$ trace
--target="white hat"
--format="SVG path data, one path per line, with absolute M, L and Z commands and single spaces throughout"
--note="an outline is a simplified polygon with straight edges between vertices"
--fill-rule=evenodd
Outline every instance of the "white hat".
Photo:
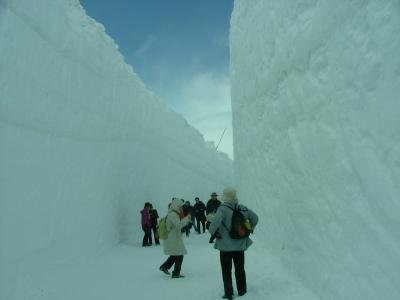
M 232 187 L 228 187 L 224 189 L 222 197 L 222 201 L 225 202 L 237 202 L 238 200 L 236 196 L 236 190 Z
M 172 202 L 171 203 L 171 209 L 178 210 L 182 207 L 184 203 L 182 199 L 178 198 L 173 198 Z

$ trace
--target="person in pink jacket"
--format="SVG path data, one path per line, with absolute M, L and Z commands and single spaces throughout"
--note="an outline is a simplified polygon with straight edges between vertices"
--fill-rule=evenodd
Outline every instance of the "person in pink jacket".
M 147 202 L 144 204 L 144 208 L 141 211 L 141 220 L 142 230 L 144 231 L 144 235 L 142 245 L 143 247 L 150 246 L 151 244 L 151 223 L 149 209 L 150 211 L 150 204 L 151 203 Z

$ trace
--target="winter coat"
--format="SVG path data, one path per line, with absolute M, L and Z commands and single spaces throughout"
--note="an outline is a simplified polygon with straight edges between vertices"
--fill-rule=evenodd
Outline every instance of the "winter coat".
M 237 204 L 244 216 L 249 219 L 253 230 L 256 226 L 258 222 L 258 217 L 253 211 L 249 209 L 244 206 L 238 204 L 237 200 L 228 202 L 224 202 L 218 209 L 209 227 L 209 231 L 213 236 L 218 230 L 217 237 L 219 233 L 220 238 L 217 238 L 213 248 L 223 251 L 245 251 L 252 244 L 252 240 L 248 237 L 241 239 L 232 239 L 229 234 L 229 232 L 231 225 L 233 210 L 232 210 Z
M 183 243 L 181 229 L 188 224 L 190 220 L 188 216 L 180 220 L 179 214 L 183 204 L 180 199 L 174 199 L 172 202 L 167 215 L 166 224 L 168 231 L 168 235 L 167 239 L 165 239 L 163 244 L 164 248 L 164 253 L 167 255 L 171 255 L 175 256 L 188 254 Z
M 200 220 L 205 220 L 205 216 L 204 212 L 206 211 L 206 207 L 204 203 L 202 201 L 198 201 L 200 202 L 195 203 L 193 207 L 195 216 L 197 218 Z
M 187 216 L 189 214 L 193 215 L 194 214 L 193 211 L 193 207 L 190 205 L 188 205 L 184 204 L 182 208 L 183 211 L 185 216 Z
M 150 209 L 149 211 L 150 219 L 150 223 L 152 227 L 158 226 L 157 225 L 159 216 L 157 210 L 155 209 Z
M 141 214 L 141 222 L 142 228 L 149 227 L 151 226 L 150 217 L 149 211 L 145 208 L 140 212 Z
M 207 215 L 211 213 L 215 213 L 220 205 L 221 205 L 221 202 L 217 199 L 209 199 L 209 201 L 207 203 L 206 209 L 206 213 Z

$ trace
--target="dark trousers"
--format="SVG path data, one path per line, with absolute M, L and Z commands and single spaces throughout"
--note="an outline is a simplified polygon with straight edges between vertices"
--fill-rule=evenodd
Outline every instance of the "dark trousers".
M 159 244 L 159 240 L 157 234 L 157 226 L 152 226 L 151 229 L 153 233 L 154 237 L 155 244 Z M 150 233 L 150 244 L 152 244 L 152 237 Z
M 199 234 L 201 232 L 200 225 L 201 222 L 203 234 L 205 231 L 205 217 L 203 216 L 199 216 L 201 217 L 196 217 L 196 230 Z
M 183 260 L 183 255 L 176 256 L 172 256 L 172 255 L 168 257 L 168 259 L 160 266 L 168 270 L 169 269 L 174 265 L 174 269 L 172 273 L 174 275 L 180 275 L 181 268 Z
M 235 274 L 237 289 L 239 295 L 244 295 L 247 291 L 246 280 L 246 276 L 244 268 L 244 251 L 231 251 L 227 252 L 223 251 L 220 251 L 220 259 L 225 295 L 228 296 L 233 296 L 232 275 L 232 260 L 235 267 Z
M 191 224 L 190 222 L 189 224 L 181 229 L 181 232 L 186 234 L 186 236 L 189 236 L 190 232 Z
M 145 226 L 144 228 L 143 226 L 144 235 L 143 239 L 142 246 L 146 246 L 151 245 L 151 227 L 149 227 Z

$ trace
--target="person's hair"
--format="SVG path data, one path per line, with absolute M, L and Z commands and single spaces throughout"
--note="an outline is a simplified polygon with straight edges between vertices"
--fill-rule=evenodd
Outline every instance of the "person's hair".
M 195 200 L 200 200 L 199 197 L 195 197 Z

